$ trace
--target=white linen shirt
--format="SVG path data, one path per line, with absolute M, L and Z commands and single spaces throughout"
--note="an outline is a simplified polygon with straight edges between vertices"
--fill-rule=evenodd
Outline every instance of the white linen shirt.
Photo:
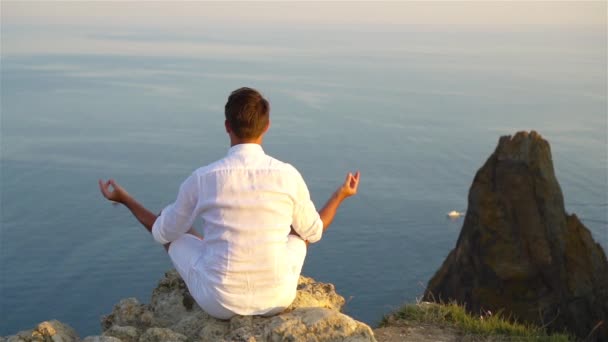
M 281 297 L 295 299 L 296 285 L 288 277 L 290 267 L 287 246 L 290 225 L 305 240 L 314 243 L 322 238 L 323 223 L 312 201 L 307 187 L 300 173 L 292 166 L 266 155 L 259 144 L 239 144 L 230 148 L 227 157 L 196 170 L 181 185 L 175 202 L 164 208 L 152 227 L 152 235 L 156 241 L 165 244 L 178 239 L 190 229 L 196 217 L 201 216 L 204 240 L 200 258 L 192 264 L 204 278 L 196 282 L 217 297 L 220 304 L 234 313 L 243 315 L 262 314 L 270 307 L 286 304 L 275 302 Z

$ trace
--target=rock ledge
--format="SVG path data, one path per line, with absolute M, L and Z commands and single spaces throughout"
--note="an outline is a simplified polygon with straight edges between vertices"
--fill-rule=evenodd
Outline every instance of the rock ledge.
M 0 342 L 19 342 L 42 341 L 65 342 L 77 341 L 88 342 L 145 342 L 166 341 L 187 342 L 210 341 L 348 341 L 355 342 L 376 341 L 370 327 L 339 312 L 345 302 L 344 298 L 336 293 L 333 285 L 317 282 L 311 278 L 301 276 L 299 282 L 297 296 L 291 306 L 282 313 L 273 317 L 250 316 L 237 316 L 225 321 L 213 318 L 200 309 L 189 294 L 184 282 L 174 269 L 165 274 L 153 292 L 150 304 L 140 304 L 136 298 L 123 299 L 116 305 L 111 313 L 101 319 L 102 336 L 90 336 L 81 340 L 73 329 L 58 321 L 43 322 L 35 329 L 21 332 L 15 335 L 4 338 L 0 337 Z

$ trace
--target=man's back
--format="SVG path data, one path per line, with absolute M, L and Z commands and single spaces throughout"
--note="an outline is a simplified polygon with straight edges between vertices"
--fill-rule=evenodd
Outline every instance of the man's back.
M 200 249 L 200 256 L 193 261 L 191 270 L 207 281 L 198 285 L 218 300 L 218 304 L 233 312 L 244 315 L 265 313 L 274 308 L 289 306 L 295 295 L 297 281 L 305 255 L 306 248 L 302 239 L 315 242 L 321 238 L 323 224 L 311 200 L 305 183 L 296 169 L 265 154 L 261 146 L 256 144 L 240 144 L 232 147 L 225 158 L 197 170 L 182 184 L 176 203 L 164 210 L 152 231 L 158 241 L 172 240 L 172 235 L 180 233 L 174 229 L 180 225 L 171 218 L 190 213 L 186 221 L 190 224 L 199 215 L 203 220 L 203 239 Z M 292 225 L 301 238 L 289 234 Z M 198 289 L 190 289 L 196 293 Z

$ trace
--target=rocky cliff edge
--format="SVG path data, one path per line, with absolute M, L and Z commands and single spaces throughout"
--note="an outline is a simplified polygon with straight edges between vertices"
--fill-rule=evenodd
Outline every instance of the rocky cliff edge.
M 91 342 L 162 342 L 229 341 L 346 341 L 353 342 L 376 341 L 370 327 L 340 312 L 345 302 L 344 298 L 335 292 L 335 287 L 331 284 L 317 282 L 311 278 L 301 276 L 298 285 L 297 297 L 289 308 L 282 313 L 271 317 L 249 316 L 236 316 L 229 320 L 219 320 L 210 316 L 200 309 L 188 292 L 184 282 L 174 269 L 165 274 L 153 292 L 150 304 L 141 304 L 134 298 L 125 299 L 116 304 L 112 312 L 101 319 L 102 335 L 87 337 L 81 340 L 74 329 L 58 321 L 48 321 L 40 323 L 35 329 L 20 332 L 13 336 L 0 337 L 0 342 L 30 342 L 37 341 L 70 342 L 74 341 Z

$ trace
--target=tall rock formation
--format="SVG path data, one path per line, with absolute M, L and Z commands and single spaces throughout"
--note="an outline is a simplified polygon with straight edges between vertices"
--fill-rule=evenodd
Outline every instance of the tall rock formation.
M 604 252 L 599 244 L 595 243 L 589 231 L 574 214 L 566 214 L 561 189 L 555 177 L 549 143 L 533 131 L 501 137 L 495 151 L 477 173 L 469 192 L 467 213 L 456 246 L 430 281 L 425 292 L 425 300 L 444 301 L 454 300 L 465 305 L 472 312 L 500 311 L 518 320 L 544 325 L 553 331 L 567 330 L 576 336 L 594 341 L 608 341 L 608 263 Z

